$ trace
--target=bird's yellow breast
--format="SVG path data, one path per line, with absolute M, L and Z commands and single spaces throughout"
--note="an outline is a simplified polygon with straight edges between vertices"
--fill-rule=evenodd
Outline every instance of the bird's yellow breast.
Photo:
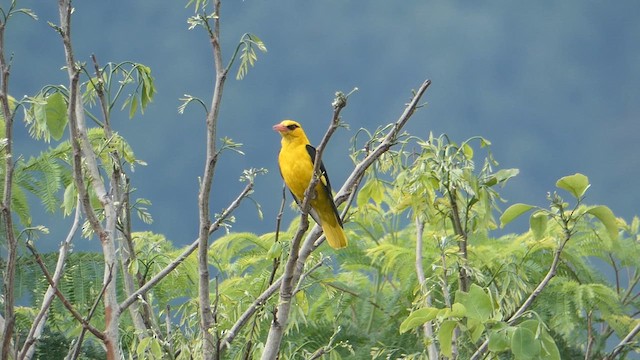
M 282 176 L 287 186 L 290 190 L 298 199 L 302 200 L 305 191 L 311 180 L 313 168 L 313 164 L 306 150 L 305 144 L 302 146 L 283 146 L 279 154 L 279 163 Z

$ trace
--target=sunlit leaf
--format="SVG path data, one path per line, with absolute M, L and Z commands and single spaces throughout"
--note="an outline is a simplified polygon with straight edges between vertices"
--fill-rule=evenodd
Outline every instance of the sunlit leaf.
M 457 326 L 457 322 L 452 320 L 447 320 L 442 323 L 439 330 L 437 335 L 440 345 L 442 354 L 448 357 L 452 357 L 452 342 L 453 332 L 456 326 Z
M 541 349 L 540 341 L 536 340 L 536 333 L 525 327 L 519 326 L 513 333 L 511 340 L 511 349 L 515 358 L 518 359 L 537 359 Z
M 509 223 L 526 212 L 534 208 L 535 206 L 521 203 L 516 203 L 508 208 L 504 211 L 500 218 L 501 226 L 502 227 Z
M 467 293 L 460 291 L 456 291 L 456 301 L 462 304 L 466 309 L 466 316 L 475 319 L 482 321 L 486 321 L 491 317 L 493 310 L 491 299 L 481 287 L 475 284 L 472 284 L 470 289 Z
M 400 333 L 403 333 L 422 325 L 427 322 L 435 319 L 441 309 L 430 307 L 419 309 L 411 313 L 401 324 L 399 328 Z
M 544 236 L 547 227 L 548 217 L 546 213 L 542 211 L 536 211 L 531 215 L 530 220 L 530 229 L 533 234 L 535 239 L 540 239 Z
M 589 208 L 586 212 L 594 216 L 600 220 L 605 227 L 608 233 L 610 238 L 613 240 L 617 239 L 618 235 L 618 226 L 616 218 L 613 212 L 606 206 L 601 205 L 595 206 Z
M 563 177 L 556 182 L 556 186 L 567 191 L 573 195 L 576 199 L 580 199 L 584 194 L 589 187 L 590 186 L 589 182 L 588 177 L 580 173 L 576 173 L 576 174 L 568 176 Z
M 509 337 L 506 331 L 503 330 L 499 331 L 493 331 L 489 337 L 489 342 L 488 347 L 489 351 L 499 353 L 508 350 L 510 347 L 510 342 Z
M 46 112 L 46 123 L 52 137 L 58 141 L 62 138 L 68 120 L 67 113 L 67 108 L 65 100 L 63 96 L 60 92 L 56 92 L 47 97 Z

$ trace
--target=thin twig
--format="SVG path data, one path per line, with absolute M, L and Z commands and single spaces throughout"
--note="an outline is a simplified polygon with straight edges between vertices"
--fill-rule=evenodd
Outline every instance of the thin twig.
M 27 242 L 26 247 L 30 250 L 36 261 L 36 262 L 40 267 L 46 279 L 49 284 L 54 290 L 57 296 L 65 307 L 77 321 L 81 323 L 83 327 L 88 329 L 91 333 L 99 339 L 103 341 L 106 335 L 94 327 L 87 321 L 84 318 L 74 307 L 66 298 L 60 291 L 54 281 L 46 267 L 40 255 L 35 248 L 31 242 Z
M 569 220 L 563 218 L 564 236 L 554 253 L 554 257 L 551 265 L 546 275 L 539 283 L 534 290 L 516 311 L 507 321 L 507 324 L 512 325 L 523 315 L 527 312 L 529 308 L 541 293 L 548 285 L 552 278 L 556 276 L 557 269 L 560 263 L 560 257 L 565 246 L 572 236 L 572 232 L 568 224 Z M 469 360 L 477 360 L 481 358 L 488 349 L 489 341 L 487 338 L 481 345 L 472 356 Z M 561 216 L 563 216 L 561 211 Z
M 123 301 L 119 305 L 119 311 L 123 311 L 129 307 L 133 302 L 137 301 L 140 296 L 150 290 L 161 280 L 177 267 L 198 247 L 199 239 L 196 239 L 175 259 L 161 270 L 136 291 L 130 295 Z M 252 191 L 254 184 L 251 180 L 236 198 L 222 213 L 214 223 L 210 226 L 208 230 L 210 234 L 217 230 L 233 211 L 239 206 L 241 202 Z
M 612 360 L 616 359 L 619 354 L 627 347 L 632 344 L 633 338 L 640 333 L 640 323 L 638 323 L 614 348 L 609 355 L 607 355 L 603 360 Z
M 98 296 L 95 300 L 88 314 L 85 319 L 88 323 L 94 315 L 100 302 L 102 299 L 109 283 L 113 280 L 113 265 L 108 267 L 108 274 L 107 279 L 100 292 Z M 80 355 L 87 328 L 83 328 L 75 343 L 75 347 L 73 353 L 69 359 L 70 360 L 76 360 Z
M 423 237 L 425 224 L 418 214 L 416 214 L 415 224 L 416 226 L 416 259 L 415 264 L 417 277 L 419 281 L 421 290 L 425 297 L 425 306 L 430 307 L 431 305 L 431 295 L 427 289 L 427 283 L 423 265 Z M 424 336 L 429 344 L 427 348 L 429 359 L 437 359 L 438 357 L 437 347 L 434 341 L 430 341 L 434 335 L 432 321 L 427 321 L 423 326 Z
M 78 201 L 76 208 L 73 222 L 68 234 L 63 243 L 61 244 L 54 274 L 52 278 L 54 286 L 49 286 L 43 298 L 41 307 L 33 322 L 19 356 L 20 359 L 27 358 L 31 358 L 35 350 L 32 346 L 42 333 L 51 304 L 55 296 L 55 290 L 62 276 L 67 255 L 71 245 L 71 242 L 76 233 L 80 223 L 81 215 L 81 209 Z

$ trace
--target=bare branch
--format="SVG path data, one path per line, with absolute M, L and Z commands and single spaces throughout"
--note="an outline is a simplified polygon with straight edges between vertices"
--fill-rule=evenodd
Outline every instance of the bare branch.
M 130 295 L 123 301 L 119 304 L 119 311 L 122 312 L 134 303 L 141 295 L 146 293 L 178 266 L 198 247 L 199 239 L 197 239 L 189 245 L 180 255 L 154 276 L 150 279 L 141 287 L 136 291 Z M 232 203 L 227 207 L 213 224 L 212 223 L 209 229 L 209 234 L 212 233 L 220 227 L 221 223 L 225 221 L 228 217 L 240 204 L 243 199 L 246 198 L 253 188 L 254 184 L 251 180 Z
M 71 242 L 79 226 L 81 217 L 81 210 L 79 202 L 76 206 L 75 216 L 70 230 L 64 242 L 61 244 L 54 274 L 52 278 L 53 286 L 49 286 L 43 298 L 41 307 L 33 322 L 19 356 L 20 359 L 27 358 L 31 358 L 35 350 L 34 344 L 41 334 L 43 330 L 51 303 L 56 295 L 55 291 L 62 275 L 67 255 L 71 245 Z
M 57 286 L 46 267 L 40 255 L 35 248 L 31 242 L 27 242 L 26 247 L 30 250 L 36 261 L 36 262 L 40 267 L 50 287 L 54 289 L 56 295 L 60 300 L 65 307 L 69 312 L 77 321 L 81 323 L 83 327 L 88 329 L 94 336 L 101 340 L 105 340 L 105 335 L 100 331 L 94 327 L 86 320 L 83 317 L 73 306 L 60 291 Z
M 0 22 L 0 105 L 4 121 L 5 142 L 4 150 L 0 153 L 4 159 L 3 197 L 0 201 L 0 217 L 4 226 L 3 230 L 7 245 L 7 260 L 3 276 L 4 315 L 5 319 L 2 329 L 2 340 L 0 346 L 0 355 L 2 359 L 7 359 L 11 350 L 15 321 L 15 311 L 14 286 L 17 257 L 17 240 L 14 233 L 12 214 L 12 191 L 14 170 L 13 149 L 13 125 L 14 115 L 9 102 L 8 86 L 10 70 L 10 65 L 6 60 L 4 54 L 5 49 L 4 38 L 7 16 L 4 21 Z
M 615 347 L 610 354 L 605 357 L 604 360 L 611 360 L 616 359 L 619 354 L 628 346 L 632 344 L 632 339 L 640 333 L 640 323 L 638 323 Z
M 431 305 L 431 296 L 427 288 L 426 278 L 423 267 L 423 237 L 425 224 L 418 214 L 416 214 L 415 225 L 416 223 L 416 261 L 415 259 L 416 274 L 422 291 L 425 297 L 425 306 L 430 307 Z M 423 325 L 424 337 L 428 340 L 433 339 L 434 335 L 432 321 L 428 321 Z M 428 350 L 429 359 L 438 359 L 438 353 L 436 345 L 434 341 L 428 341 L 427 352 Z

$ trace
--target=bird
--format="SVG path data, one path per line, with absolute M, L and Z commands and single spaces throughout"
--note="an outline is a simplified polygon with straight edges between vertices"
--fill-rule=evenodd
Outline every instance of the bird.
M 316 150 L 310 143 L 304 131 L 298 122 L 291 120 L 283 120 L 272 128 L 281 134 L 281 147 L 278 157 L 278 162 L 281 176 L 296 202 L 300 206 L 304 198 L 304 194 L 312 179 Z M 321 227 L 330 246 L 335 249 L 347 247 L 347 238 L 343 228 L 343 224 L 333 199 L 330 182 L 324 165 L 321 161 L 320 168 L 320 178 L 315 187 L 315 195 L 310 201 L 311 208 L 309 213 L 312 217 Z

